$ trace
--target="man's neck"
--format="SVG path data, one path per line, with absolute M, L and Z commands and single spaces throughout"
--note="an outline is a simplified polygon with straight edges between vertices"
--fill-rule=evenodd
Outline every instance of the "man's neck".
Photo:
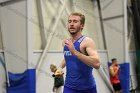
M 115 64 L 112 64 L 112 66 L 115 66 Z
M 71 36 L 72 41 L 74 42 L 82 36 L 82 34 L 81 33 L 77 33 L 77 34 Z

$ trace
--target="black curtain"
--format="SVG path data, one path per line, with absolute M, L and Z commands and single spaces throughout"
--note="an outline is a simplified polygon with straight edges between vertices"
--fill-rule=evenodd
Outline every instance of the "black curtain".
M 133 17 L 134 21 L 133 19 L 134 23 L 133 21 L 134 25 L 134 32 L 135 40 L 136 50 L 137 64 L 137 69 L 138 73 L 137 71 L 138 79 L 138 89 L 140 89 L 140 0 L 131 0 L 132 6 L 132 11 L 134 16 Z

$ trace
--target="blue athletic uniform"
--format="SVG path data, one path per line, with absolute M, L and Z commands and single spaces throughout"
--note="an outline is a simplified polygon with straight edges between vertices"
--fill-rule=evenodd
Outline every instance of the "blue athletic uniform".
M 97 93 L 96 90 L 96 86 L 94 78 L 92 74 L 92 72 L 93 68 L 91 67 L 90 67 L 77 58 L 76 56 L 72 55 L 67 46 L 64 46 L 64 56 L 66 63 L 66 76 L 64 88 L 64 92 L 62 93 Z M 74 41 L 74 46 L 77 51 L 81 52 L 80 49 L 80 45 L 83 40 L 84 40 L 85 36 L 81 36 L 75 43 Z

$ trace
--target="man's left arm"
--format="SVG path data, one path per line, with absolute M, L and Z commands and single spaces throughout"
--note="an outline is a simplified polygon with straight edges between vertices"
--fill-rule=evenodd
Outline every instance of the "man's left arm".
M 97 51 L 95 47 L 95 43 L 93 41 L 93 39 L 92 41 L 89 37 L 86 41 L 86 49 L 85 49 L 87 54 L 89 55 L 86 55 L 79 52 L 76 50 L 75 49 L 74 55 L 78 57 L 76 58 L 78 58 L 83 62 L 88 65 L 97 69 L 99 69 L 100 65 L 100 61 Z

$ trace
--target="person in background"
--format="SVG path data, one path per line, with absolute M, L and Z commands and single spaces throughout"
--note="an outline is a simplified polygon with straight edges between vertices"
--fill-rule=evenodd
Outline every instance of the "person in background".
M 55 74 L 56 70 L 57 72 L 57 67 L 53 64 L 51 64 L 50 67 L 51 72 L 53 72 L 52 78 L 53 76 L 54 80 L 53 92 L 58 93 L 62 93 L 64 82 L 64 80 L 63 75 L 58 75 L 60 76 L 56 75 Z
M 116 93 L 121 93 L 121 89 L 122 91 L 120 81 L 119 79 L 120 67 L 118 63 L 116 58 L 113 58 L 112 61 L 111 66 L 109 68 L 110 76 L 110 80 L 115 92 Z

